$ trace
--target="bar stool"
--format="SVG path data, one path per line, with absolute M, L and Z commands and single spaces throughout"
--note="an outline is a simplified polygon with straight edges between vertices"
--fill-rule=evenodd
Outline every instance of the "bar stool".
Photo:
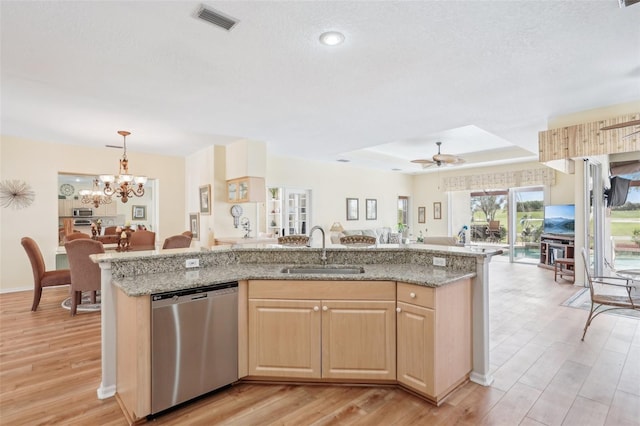
M 570 276 L 572 282 L 574 281 L 575 273 L 574 271 L 575 261 L 573 258 L 556 258 L 554 265 L 554 281 L 558 282 L 557 281 L 558 276 L 562 277 L 566 276 Z

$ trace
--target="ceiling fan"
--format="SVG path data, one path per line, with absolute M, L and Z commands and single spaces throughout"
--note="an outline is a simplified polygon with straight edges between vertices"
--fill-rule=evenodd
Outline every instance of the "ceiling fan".
M 438 153 L 431 158 L 433 159 L 418 159 L 410 161 L 413 163 L 421 164 L 423 168 L 427 168 L 436 165 L 439 167 L 443 165 L 452 165 L 461 164 L 466 161 L 460 157 L 454 155 L 446 154 L 441 154 L 440 150 L 442 142 L 438 141 L 436 143 L 438 147 Z
M 603 127 L 599 130 L 609 130 L 627 127 L 640 125 L 640 120 L 630 120 L 632 121 L 625 122 Z M 633 135 L 640 133 L 640 129 L 624 136 L 622 136 L 623 140 L 625 138 L 631 137 Z

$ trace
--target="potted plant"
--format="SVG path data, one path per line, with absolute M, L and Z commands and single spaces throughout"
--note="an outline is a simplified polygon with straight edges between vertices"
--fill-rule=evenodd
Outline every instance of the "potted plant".
M 409 226 L 403 223 L 399 222 L 397 226 L 398 228 L 398 232 L 401 233 L 403 238 L 407 238 L 408 234 Z

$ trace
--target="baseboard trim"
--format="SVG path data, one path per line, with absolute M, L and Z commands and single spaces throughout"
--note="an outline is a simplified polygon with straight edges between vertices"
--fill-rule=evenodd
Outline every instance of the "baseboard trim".
M 483 386 L 489 386 L 493 383 L 494 379 L 492 375 L 488 374 L 485 375 L 474 372 L 471 372 L 469 379 L 471 381 L 475 383 L 479 384 Z
M 116 385 L 112 385 L 110 386 L 104 387 L 101 385 L 97 390 L 97 394 L 99 399 L 106 399 L 115 396 L 116 392 Z

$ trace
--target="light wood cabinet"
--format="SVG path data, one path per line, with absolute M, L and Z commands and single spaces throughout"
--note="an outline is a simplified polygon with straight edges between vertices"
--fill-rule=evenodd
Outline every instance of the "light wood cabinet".
M 61 217 L 68 217 L 72 216 L 73 203 L 73 199 L 59 199 L 58 202 L 58 216 Z
M 115 293 L 117 310 L 116 315 L 116 367 L 117 399 L 129 424 L 140 421 L 151 412 L 151 304 L 150 297 L 129 297 L 119 288 L 112 286 Z
M 437 404 L 461 383 L 467 379 L 472 367 L 471 304 L 471 280 L 467 279 L 436 288 L 422 287 L 405 283 L 397 283 L 397 380 L 405 386 L 425 396 Z
M 354 300 L 346 301 L 331 300 L 322 302 L 322 378 L 337 379 L 396 380 L 396 356 L 395 346 L 396 340 L 395 301 L 382 301 Z
M 395 282 L 373 282 L 309 281 L 257 281 L 249 281 L 249 344 L 249 376 L 359 380 L 395 380 Z
M 265 182 L 264 178 L 254 177 L 243 177 L 241 178 L 232 179 L 227 181 L 227 201 L 231 203 L 258 202 L 265 202 Z
M 321 336 L 320 332 L 321 324 L 320 301 L 306 300 L 280 300 L 250 299 L 249 304 L 249 374 L 277 377 L 315 378 L 321 378 L 320 347 Z

